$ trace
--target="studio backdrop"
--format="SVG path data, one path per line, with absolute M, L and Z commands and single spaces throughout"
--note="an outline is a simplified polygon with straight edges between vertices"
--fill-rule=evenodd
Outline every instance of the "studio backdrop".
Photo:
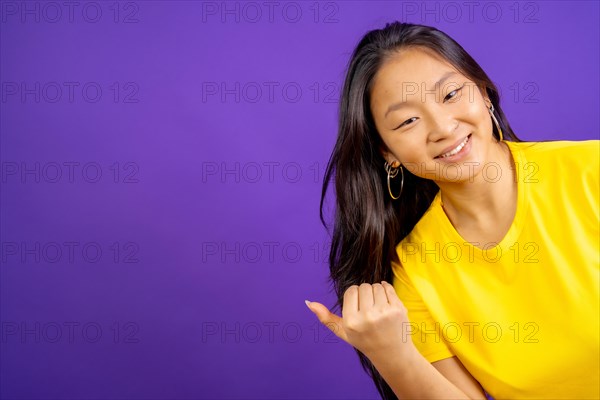
M 0 398 L 18 399 L 377 399 L 377 390 L 361 368 L 355 351 L 325 328 L 305 306 L 305 298 L 333 306 L 335 298 L 328 280 L 329 235 L 319 221 L 319 202 L 324 171 L 337 134 L 338 101 L 348 59 L 362 34 L 396 20 L 433 26 L 452 36 L 474 57 L 500 89 L 502 106 L 516 134 L 525 141 L 599 139 L 599 2 L 588 1 L 137 1 L 0 1 L 0 215 L 1 253 L 0 276 Z

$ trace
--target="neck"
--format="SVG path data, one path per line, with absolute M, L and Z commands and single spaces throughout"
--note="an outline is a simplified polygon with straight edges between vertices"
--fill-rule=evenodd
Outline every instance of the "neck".
M 490 148 L 489 154 L 486 155 L 485 162 L 488 166 L 488 170 L 482 170 L 466 182 L 435 182 L 440 187 L 442 204 L 445 212 L 455 226 L 471 224 L 489 225 L 506 214 L 511 214 L 516 204 L 516 183 L 514 165 L 508 145 L 502 142 L 496 142 Z M 500 174 L 499 178 L 495 174 Z

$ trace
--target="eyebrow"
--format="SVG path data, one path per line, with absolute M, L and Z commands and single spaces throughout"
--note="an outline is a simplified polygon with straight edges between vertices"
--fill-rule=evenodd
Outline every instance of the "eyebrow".
M 457 74 L 453 71 L 447 71 L 433 86 L 436 88 L 440 85 L 450 77 Z M 386 112 L 384 116 L 385 119 L 389 113 L 396 110 L 400 108 L 408 102 L 401 102 L 403 101 L 390 105 Z

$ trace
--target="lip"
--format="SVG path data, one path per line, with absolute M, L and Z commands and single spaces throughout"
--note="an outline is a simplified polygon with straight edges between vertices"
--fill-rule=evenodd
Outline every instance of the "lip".
M 466 148 L 466 147 L 470 147 L 472 137 L 471 139 L 470 137 L 466 144 L 461 150 L 460 152 L 452 156 L 443 158 L 440 158 L 440 156 L 447 153 L 454 149 L 463 142 L 466 138 L 471 136 L 471 134 L 467 135 L 467 136 L 460 139 L 452 145 L 446 148 L 441 152 L 440 152 L 438 156 L 434 157 L 434 159 L 447 160 L 451 160 L 457 156 L 460 155 L 465 152 Z

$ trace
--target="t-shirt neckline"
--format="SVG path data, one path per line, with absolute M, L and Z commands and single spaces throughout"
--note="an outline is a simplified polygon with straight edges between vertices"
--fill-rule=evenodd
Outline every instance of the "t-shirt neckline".
M 523 228 L 523 222 L 527 213 L 527 185 L 524 184 L 521 169 L 526 166 L 526 159 L 520 148 L 513 142 L 507 141 L 503 141 L 508 147 L 511 153 L 515 169 L 515 178 L 517 181 L 517 203 L 515 215 L 510 227 L 501 241 L 492 247 L 483 248 L 476 246 L 464 239 L 452 224 L 442 207 L 441 202 L 441 191 L 438 191 L 432 203 L 431 209 L 434 211 L 436 220 L 440 221 L 442 230 L 452 237 L 458 244 L 466 246 L 472 250 L 472 254 L 476 255 L 487 260 L 491 258 L 496 259 L 510 251 L 510 247 L 516 242 Z M 479 243 L 481 247 L 488 243 Z

